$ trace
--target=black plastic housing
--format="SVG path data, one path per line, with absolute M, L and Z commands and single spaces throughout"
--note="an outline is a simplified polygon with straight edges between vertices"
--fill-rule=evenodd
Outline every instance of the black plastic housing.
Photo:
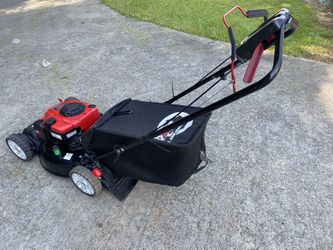
M 137 140 L 143 135 L 148 132 L 158 128 L 161 121 L 170 115 L 176 114 L 184 108 L 184 106 L 178 105 L 147 102 L 133 100 L 125 104 L 120 111 L 130 110 L 131 112 L 126 115 L 117 115 L 111 116 L 108 114 L 116 114 L 112 109 L 107 112 L 101 120 L 97 123 L 93 129 L 83 135 L 82 142 L 87 149 L 94 154 L 100 163 L 110 168 L 112 172 L 117 176 L 124 176 L 149 182 L 178 186 L 184 183 L 196 170 L 201 163 L 200 152 L 205 151 L 204 138 L 204 134 L 206 125 L 210 117 L 210 112 L 190 122 L 191 126 L 187 125 L 174 129 L 180 133 L 172 137 L 167 137 L 173 133 L 170 131 L 163 135 L 163 139 L 153 139 L 125 152 L 117 158 L 112 155 L 103 156 L 119 145 L 125 144 Z M 190 107 L 185 111 L 188 113 L 194 113 L 201 108 Z M 184 129 L 181 133 L 179 129 Z
M 39 156 L 40 162 L 43 168 L 48 171 L 54 174 L 59 176 L 68 177 L 70 172 L 75 165 L 75 156 L 71 159 L 70 160 L 66 160 L 62 158 L 56 156 L 50 151 L 44 143 L 41 148 L 41 151 Z

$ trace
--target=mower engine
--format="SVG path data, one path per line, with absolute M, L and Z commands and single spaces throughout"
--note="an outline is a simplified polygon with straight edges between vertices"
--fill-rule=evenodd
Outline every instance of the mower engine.
M 45 112 L 44 116 L 23 130 L 23 133 L 13 134 L 7 138 L 7 144 L 17 157 L 26 161 L 30 160 L 36 153 L 40 153 L 40 160 L 42 165 L 46 170 L 59 175 L 68 176 L 69 171 L 73 168 L 74 164 L 81 161 L 83 150 L 80 141 L 80 135 L 91 128 L 95 122 L 99 119 L 101 115 L 95 105 L 81 101 L 73 97 L 64 100 L 58 99 L 59 103 L 51 107 Z
M 50 141 L 63 142 L 61 143 L 67 144 L 73 140 L 71 139 L 82 132 L 86 131 L 99 119 L 100 115 L 98 110 L 95 105 L 84 102 L 74 99 L 69 98 L 64 101 L 60 100 L 58 104 L 48 109 L 44 116 L 40 122 L 43 126 L 47 134 L 50 138 Z

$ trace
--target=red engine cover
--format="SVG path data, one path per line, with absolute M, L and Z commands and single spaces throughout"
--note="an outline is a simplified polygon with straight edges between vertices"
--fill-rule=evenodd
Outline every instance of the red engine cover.
M 45 122 L 49 118 L 53 118 L 57 121 L 51 126 L 51 130 L 59 134 L 65 134 L 72 131 L 76 129 L 80 129 L 81 131 L 85 131 L 92 127 L 93 124 L 100 118 L 100 114 L 96 106 L 88 103 L 77 100 L 64 100 L 66 101 L 61 101 L 57 104 L 49 108 L 42 119 Z M 75 113 L 71 114 L 72 116 L 63 115 L 61 111 L 64 106 L 71 103 L 79 103 L 75 106 L 80 106 L 82 112 L 76 115 Z

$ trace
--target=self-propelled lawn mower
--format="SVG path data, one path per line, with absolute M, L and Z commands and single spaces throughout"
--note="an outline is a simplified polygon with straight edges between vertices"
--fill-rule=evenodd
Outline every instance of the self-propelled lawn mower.
M 69 176 L 77 187 L 84 193 L 91 196 L 98 194 L 103 186 L 112 191 L 118 199 L 124 199 L 139 180 L 155 183 L 176 186 L 183 184 L 192 174 L 196 173 L 205 167 L 209 161 L 206 155 L 204 136 L 206 125 L 213 111 L 267 86 L 277 76 L 282 64 L 284 39 L 296 31 L 298 24 L 287 9 L 282 9 L 270 18 L 266 10 L 252 10 L 246 12 L 238 5 L 224 15 L 223 21 L 228 30 L 231 43 L 231 55 L 195 84 L 163 103 L 158 103 L 127 99 L 117 104 L 102 115 L 95 105 L 84 102 L 72 97 L 65 99 L 48 109 L 43 117 L 24 129 L 22 133 L 10 135 L 6 140 L 8 146 L 17 157 L 25 161 L 31 160 L 35 154 L 39 155 L 41 165 L 50 172 L 62 176 Z M 237 46 L 231 26 L 227 23 L 227 16 L 238 8 L 247 18 L 258 17 L 264 18 L 264 22 Z M 226 86 L 232 86 L 233 93 L 204 107 L 193 106 L 196 102 L 223 80 L 227 80 L 228 74 L 232 75 Z M 272 69 L 261 79 L 252 84 L 263 51 L 273 46 L 275 47 Z M 239 66 L 248 62 L 248 66 L 243 81 L 251 84 L 239 90 L 236 89 L 236 82 L 235 71 Z M 208 87 L 188 105 L 178 105 L 173 103 L 204 85 Z

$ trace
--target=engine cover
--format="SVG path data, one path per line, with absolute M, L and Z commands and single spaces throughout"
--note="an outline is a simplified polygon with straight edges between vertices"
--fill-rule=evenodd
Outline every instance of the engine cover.
M 66 134 L 68 138 L 77 133 L 77 130 L 84 131 L 88 130 L 100 117 L 100 113 L 95 105 L 75 99 L 66 99 L 65 101 L 59 100 L 59 103 L 55 105 L 48 109 L 44 116 L 41 120 L 43 121 L 44 125 L 49 125 L 52 133 L 53 137 L 57 138 L 57 134 L 61 136 L 57 139 L 61 139 Z

